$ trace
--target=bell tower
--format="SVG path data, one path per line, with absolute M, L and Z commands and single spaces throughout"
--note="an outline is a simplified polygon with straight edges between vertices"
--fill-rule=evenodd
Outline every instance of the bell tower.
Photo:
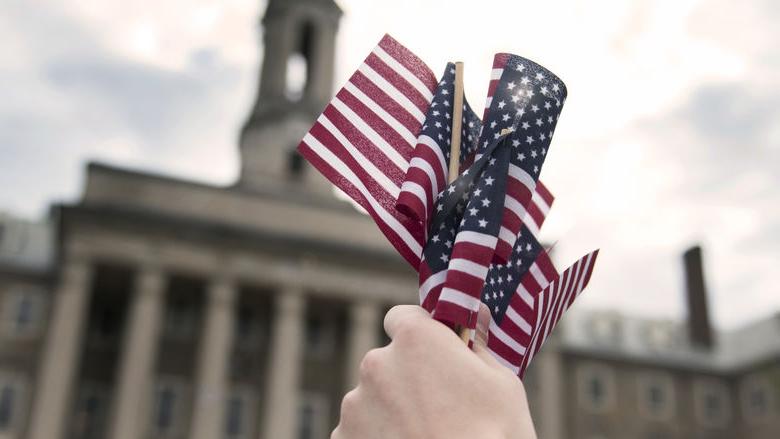
M 338 26 L 342 12 L 334 0 L 269 0 L 262 22 L 264 55 L 262 63 L 262 72 L 255 103 L 248 119 L 241 130 L 240 147 L 242 165 L 239 185 L 264 188 L 296 186 L 305 190 L 330 192 L 331 186 L 315 172 L 295 150 L 300 140 L 327 104 L 333 93 L 335 43 Z

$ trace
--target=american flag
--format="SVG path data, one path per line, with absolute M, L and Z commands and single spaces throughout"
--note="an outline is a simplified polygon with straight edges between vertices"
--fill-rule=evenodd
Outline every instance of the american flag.
M 479 139 L 484 148 L 505 129 L 511 129 L 510 140 L 513 149 L 507 181 L 507 195 L 504 202 L 504 213 L 496 253 L 498 261 L 506 261 L 510 255 L 521 226 L 525 224 L 537 235 L 544 218 L 541 210 L 552 201 L 543 187 L 537 190 L 537 183 L 566 95 L 565 85 L 552 72 L 533 62 L 519 56 L 502 53 L 495 56 L 484 117 L 483 131 Z
M 386 35 L 337 94 L 299 145 L 299 151 L 336 186 L 350 196 L 367 211 L 405 260 L 419 271 L 421 304 L 439 319 L 474 328 L 476 307 L 481 300 L 490 306 L 492 315 L 489 348 L 500 361 L 522 376 L 523 371 L 567 307 L 588 282 L 596 253 L 587 256 L 559 276 L 536 237 L 554 198 L 538 179 L 566 94 L 564 84 L 550 72 L 535 63 L 513 55 L 498 54 L 495 58 L 483 124 L 464 100 L 461 164 L 462 175 L 451 185 L 446 185 L 452 120 L 453 67 L 449 64 L 441 81 L 437 81 L 429 68 L 413 53 Z M 583 281 L 569 282 L 575 275 Z
M 396 203 L 417 142 L 417 136 L 424 121 L 437 84 L 435 75 L 420 59 L 390 36 L 386 35 L 332 100 L 299 145 L 298 151 L 337 187 L 348 195 L 369 213 L 380 229 L 405 260 L 415 268 L 419 265 L 425 233 L 423 224 L 396 209 Z

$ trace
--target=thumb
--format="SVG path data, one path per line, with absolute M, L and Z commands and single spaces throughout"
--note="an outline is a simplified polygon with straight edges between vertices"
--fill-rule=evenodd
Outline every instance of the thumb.
M 476 327 L 476 335 L 474 344 L 483 348 L 487 346 L 489 325 L 491 320 L 491 316 L 490 312 L 488 308 L 484 303 L 480 303 L 480 308 L 478 312 L 477 322 Z

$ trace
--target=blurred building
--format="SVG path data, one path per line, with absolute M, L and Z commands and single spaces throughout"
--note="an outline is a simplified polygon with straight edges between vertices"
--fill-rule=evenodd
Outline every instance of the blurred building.
M 417 277 L 393 251 L 368 217 L 333 196 L 329 185 L 294 152 L 295 146 L 330 98 L 333 88 L 334 47 L 341 11 L 332 0 L 270 0 L 263 19 L 265 53 L 257 100 L 241 132 L 242 175 L 233 186 L 220 187 L 90 163 L 82 197 L 77 203 L 53 206 L 50 223 L 32 223 L 0 216 L 0 439 L 274 438 L 325 439 L 337 421 L 340 397 L 353 384 L 362 353 L 382 343 L 381 316 L 394 303 L 416 303 Z M 612 314 L 577 314 L 568 319 L 533 365 L 526 383 L 541 438 L 768 438 L 778 431 L 780 372 L 780 315 L 716 337 L 708 322 L 700 259 L 696 250 L 688 256 L 693 331 L 683 325 L 623 318 Z

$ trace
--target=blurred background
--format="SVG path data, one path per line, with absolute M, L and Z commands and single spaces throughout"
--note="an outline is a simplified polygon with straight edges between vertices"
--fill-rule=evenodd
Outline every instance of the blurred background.
M 723 0 L 517 2 L 304 0 L 38 1 L 7 0 L 0 9 L 0 439 L 118 438 L 326 438 L 337 421 L 341 395 L 352 385 L 362 353 L 385 342 L 380 323 L 389 306 L 417 301 L 416 277 L 387 244 L 370 219 L 339 198 L 293 149 L 319 113 L 385 33 L 389 33 L 440 73 L 447 61 L 465 61 L 465 95 L 474 103 L 485 97 L 494 52 L 514 52 L 547 66 L 567 83 L 569 94 L 542 179 L 558 198 L 541 235 L 561 269 L 592 248 L 602 248 L 593 280 L 530 369 L 525 381 L 540 438 L 776 438 L 780 433 L 780 296 L 774 275 L 780 259 L 780 63 L 779 3 L 769 0 L 734 3 Z

